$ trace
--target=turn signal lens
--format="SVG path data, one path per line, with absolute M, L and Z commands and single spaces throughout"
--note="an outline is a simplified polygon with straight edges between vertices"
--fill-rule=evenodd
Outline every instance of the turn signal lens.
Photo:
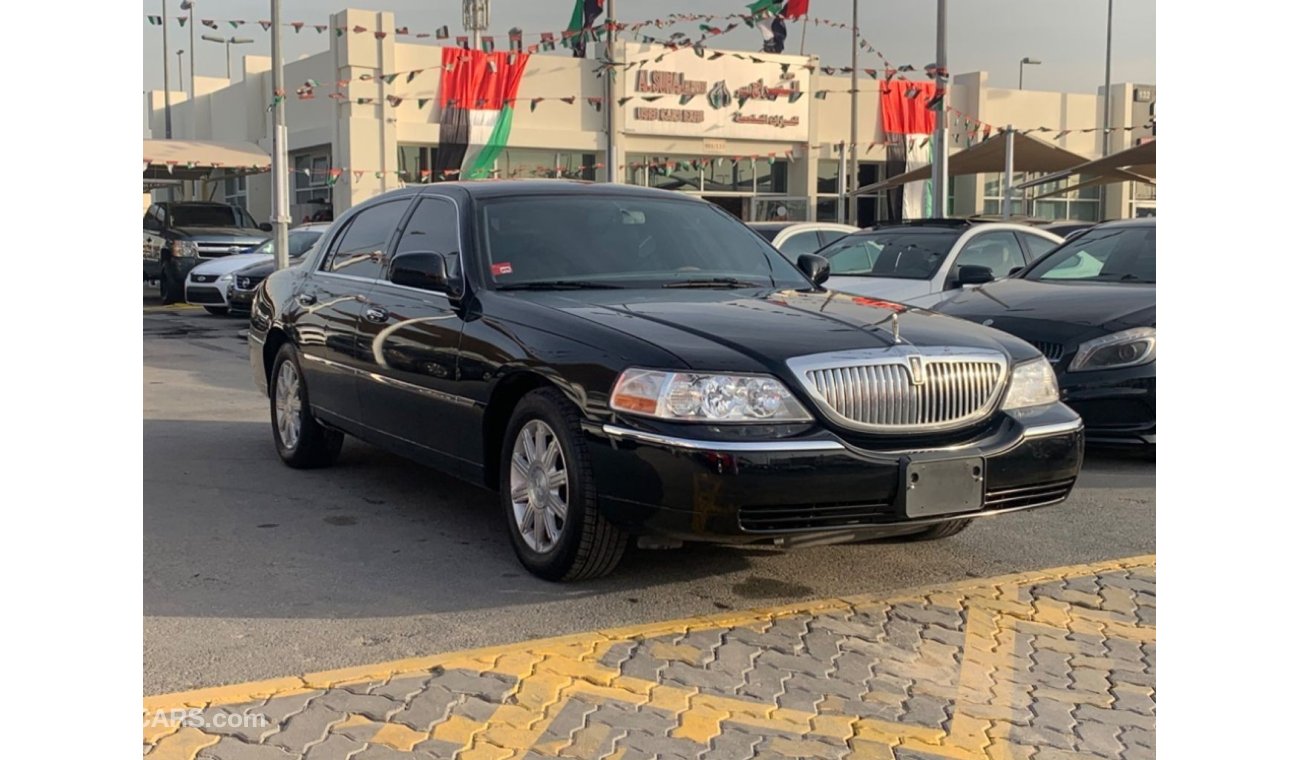
M 761 375 L 698 374 L 637 369 L 629 369 L 622 373 L 616 382 L 611 397 L 611 407 L 618 411 L 680 421 L 760 422 L 794 422 L 811 420 L 811 416 L 782 383 L 774 377 Z

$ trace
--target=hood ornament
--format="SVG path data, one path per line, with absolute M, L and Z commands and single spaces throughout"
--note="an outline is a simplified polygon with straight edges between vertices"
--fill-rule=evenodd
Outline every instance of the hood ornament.
M 899 320 L 897 312 L 891 313 L 893 338 L 895 344 L 902 343 L 899 332 Z

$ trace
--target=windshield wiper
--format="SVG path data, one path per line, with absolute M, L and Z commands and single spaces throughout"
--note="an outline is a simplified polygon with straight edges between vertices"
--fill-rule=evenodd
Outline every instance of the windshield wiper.
M 661 287 L 665 288 L 744 288 L 767 287 L 769 284 L 748 282 L 730 277 L 714 277 L 712 278 L 699 278 L 682 280 L 666 283 Z
M 498 284 L 496 290 L 567 290 L 590 289 L 620 289 L 625 286 L 616 284 L 596 281 L 578 280 L 549 280 L 540 281 Z

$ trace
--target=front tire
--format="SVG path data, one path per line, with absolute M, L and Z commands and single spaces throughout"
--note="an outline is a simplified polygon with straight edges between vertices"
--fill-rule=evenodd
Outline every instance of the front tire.
M 169 305 L 177 302 L 172 293 L 173 287 L 167 269 L 167 264 L 164 262 L 160 271 L 159 278 L 159 295 L 161 300 L 164 305 Z
M 270 408 L 273 436 L 279 457 L 290 467 L 305 469 L 330 466 L 338 458 L 343 442 L 343 433 L 323 427 L 311 413 L 308 394 L 297 349 L 293 344 L 287 343 L 280 348 L 272 369 L 270 388 Z
M 499 493 L 506 524 L 518 559 L 532 574 L 550 581 L 570 581 L 605 576 L 616 567 L 627 545 L 627 536 L 599 513 L 590 459 L 581 430 L 577 408 L 555 389 L 540 389 L 527 394 L 518 404 L 507 427 L 500 458 Z
M 225 307 L 205 306 L 204 309 L 210 314 L 217 316 L 225 316 L 229 313 L 229 309 Z

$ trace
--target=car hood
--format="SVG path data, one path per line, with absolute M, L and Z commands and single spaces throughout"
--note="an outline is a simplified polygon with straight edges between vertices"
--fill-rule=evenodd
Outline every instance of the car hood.
M 1153 326 L 1155 322 L 1156 288 L 1154 284 L 1081 282 L 1068 284 L 1036 281 L 1013 278 L 959 291 L 932 307 L 939 312 L 1000 327 L 1010 324 L 1007 320 L 1057 323 L 1082 329 L 1107 332 L 1139 326 Z
M 916 300 L 928 296 L 931 291 L 931 281 L 900 278 L 845 276 L 833 276 L 824 284 L 830 290 L 911 304 Z
M 201 263 L 191 270 L 191 274 L 208 275 L 221 275 L 272 261 L 274 257 L 268 254 L 237 254 Z
M 268 238 L 268 234 L 260 230 L 240 228 L 206 227 L 175 227 L 171 229 L 178 238 L 219 244 L 226 243 L 233 245 L 245 245 L 262 242 Z
M 581 340 L 585 330 L 574 319 L 632 336 L 679 358 L 688 368 L 716 371 L 768 371 L 783 374 L 786 359 L 831 351 L 883 348 L 894 345 L 893 320 L 897 314 L 900 342 L 921 346 L 967 347 L 997 350 L 1016 362 L 1036 355 L 1029 345 L 998 332 L 974 324 L 890 302 L 825 291 L 687 290 L 663 290 L 657 289 L 495 293 L 520 308 L 526 304 L 543 307 L 562 318 L 547 320 L 555 331 Z M 512 318 L 536 325 L 541 316 L 523 309 Z

